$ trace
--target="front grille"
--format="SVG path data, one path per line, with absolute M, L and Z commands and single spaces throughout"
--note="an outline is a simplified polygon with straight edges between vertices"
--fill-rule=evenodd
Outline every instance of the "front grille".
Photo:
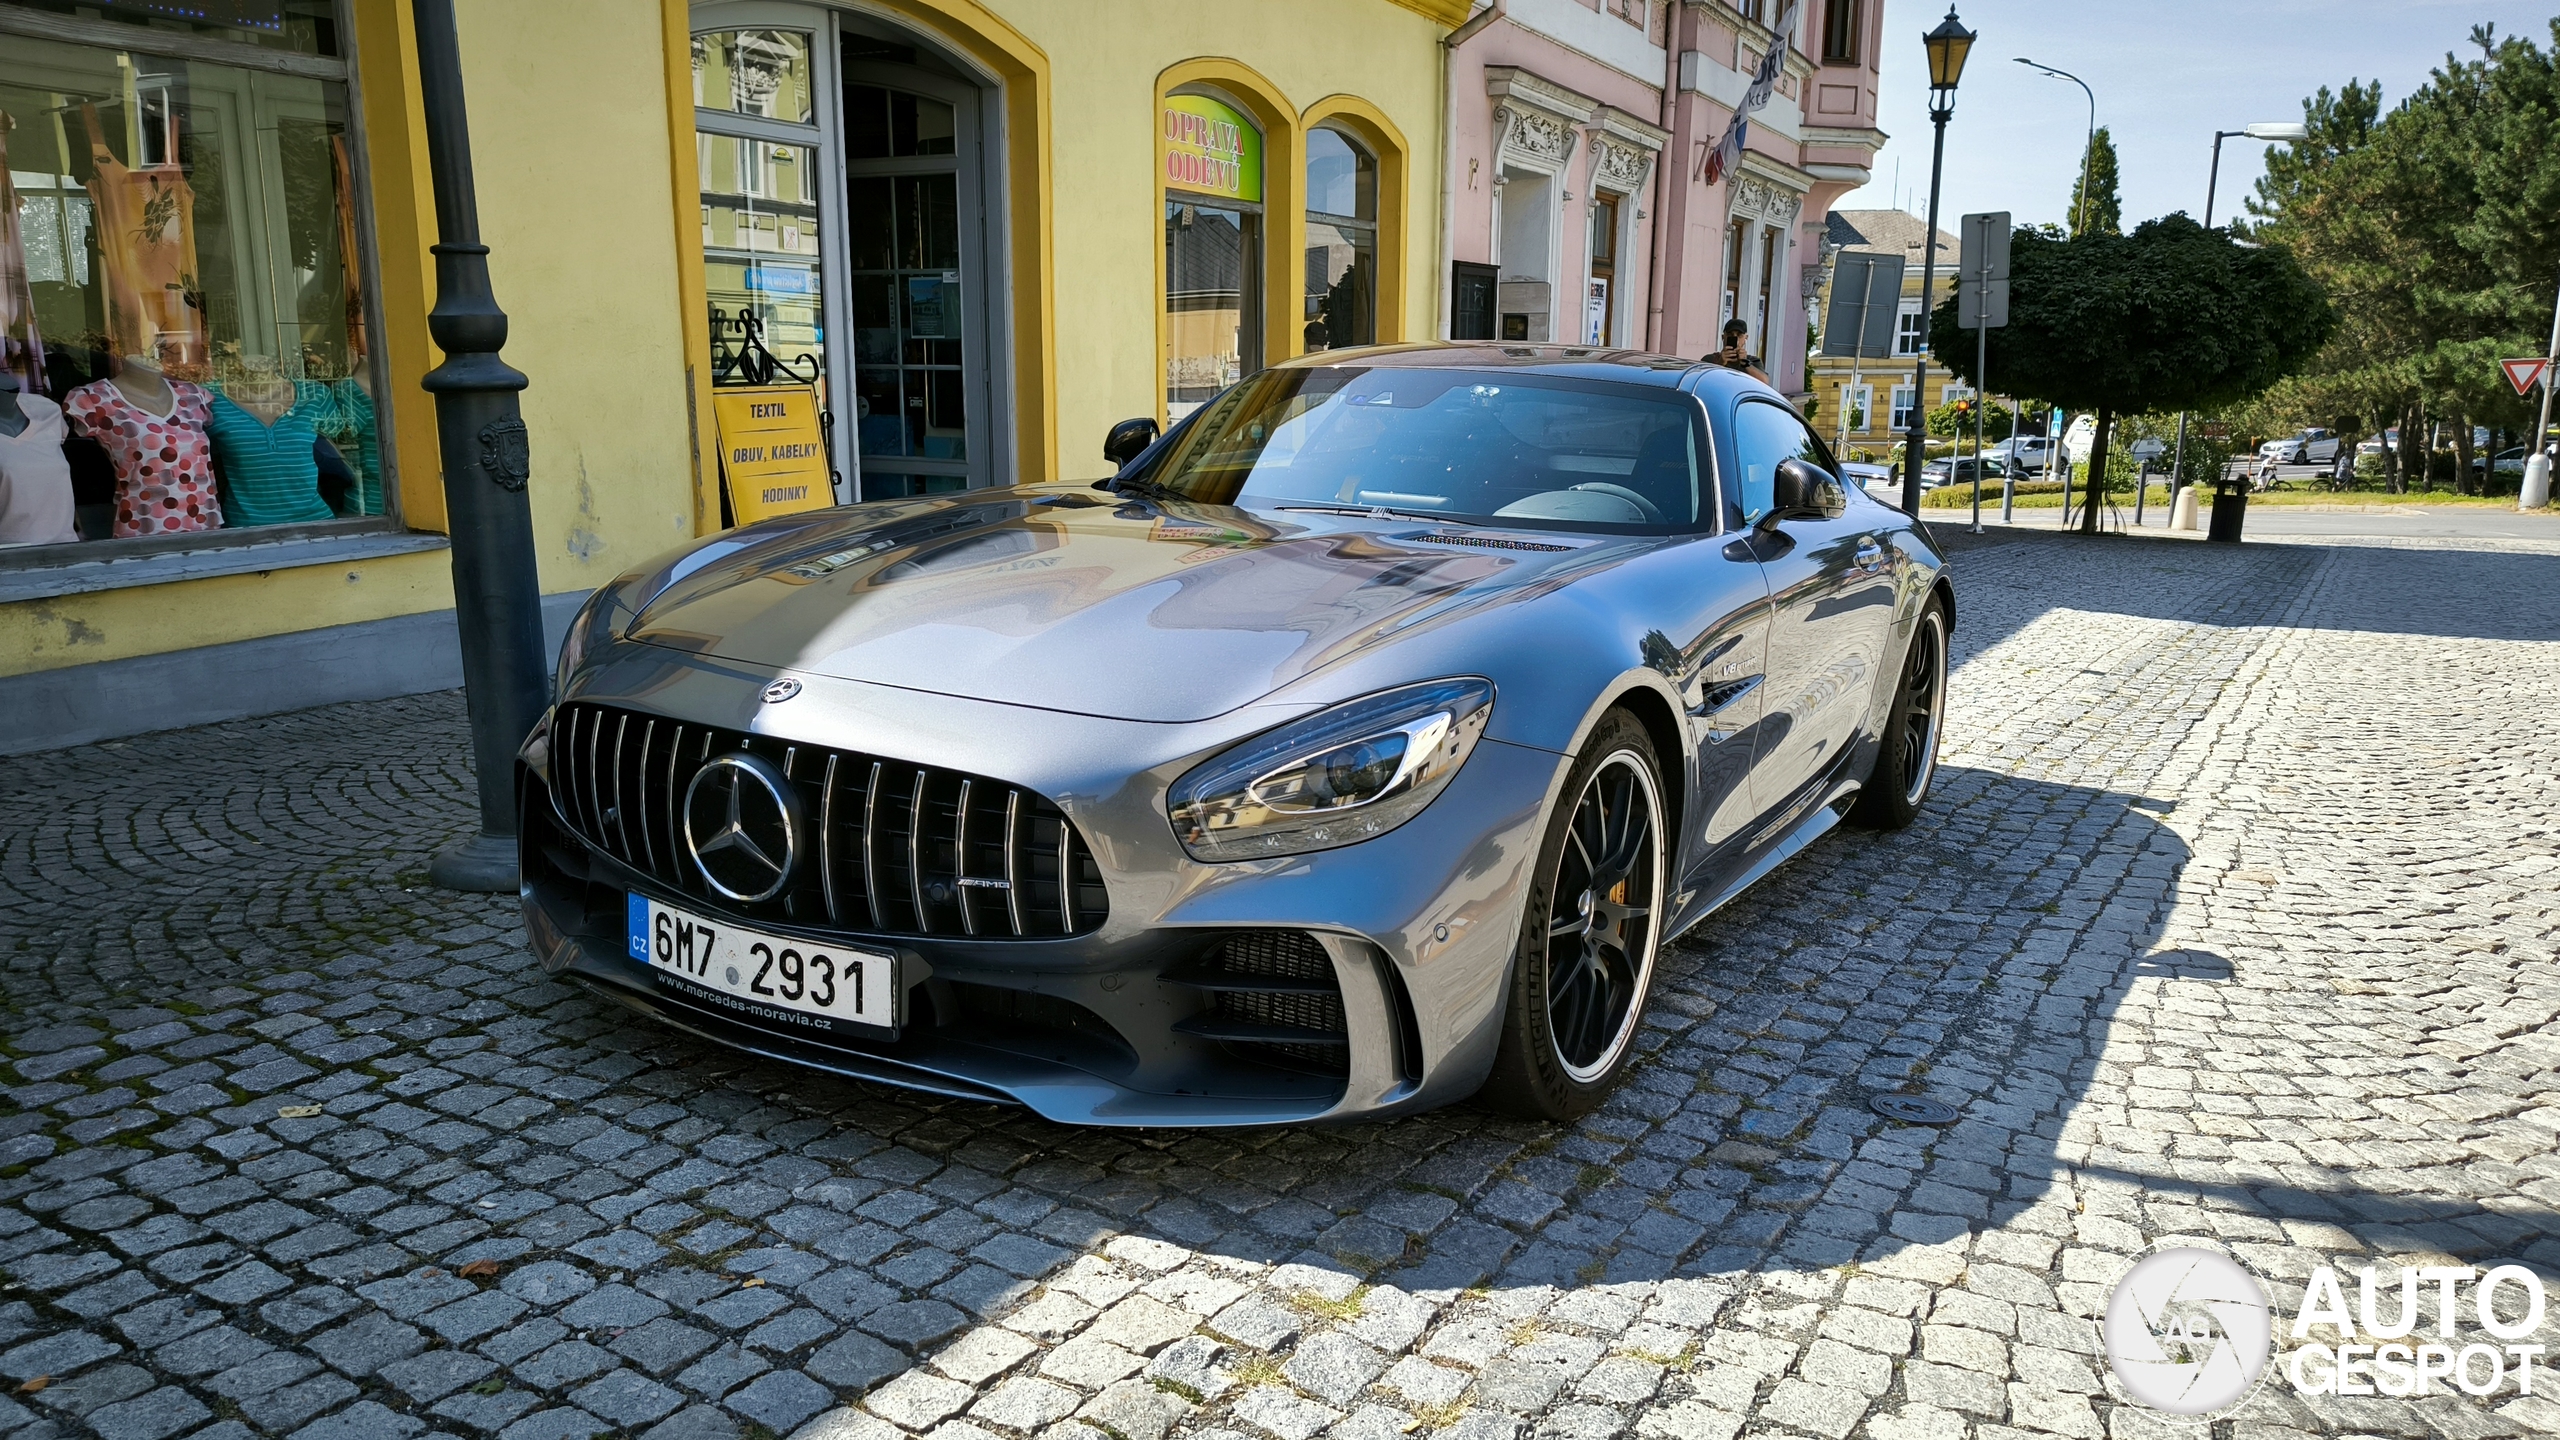
M 1177 1024 L 1178 1032 L 1223 1042 L 1240 1055 L 1287 1069 L 1333 1077 L 1348 1075 L 1347 1015 L 1331 957 L 1314 937 L 1297 931 L 1252 931 L 1227 936 L 1210 950 L 1169 970 L 1162 979 L 1208 991 L 1208 1009 Z
M 1057 806 L 1031 791 L 986 777 L 693 724 L 592 703 L 560 706 L 551 733 L 551 781 L 559 815 L 586 843 L 710 909 L 748 918 L 882 934 L 1051 938 L 1089 933 L 1107 917 L 1107 895 L 1091 850 Z M 816 843 L 784 892 L 765 901 L 741 904 L 711 890 L 685 848 L 681 805 L 694 773 L 707 759 L 741 750 L 777 765 L 794 786 Z

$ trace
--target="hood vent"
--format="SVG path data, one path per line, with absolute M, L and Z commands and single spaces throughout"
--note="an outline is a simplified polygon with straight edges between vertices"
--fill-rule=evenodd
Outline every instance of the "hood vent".
M 1409 542 L 1436 544 L 1474 548 L 1549 553 L 1570 552 L 1584 547 L 1574 544 L 1537 542 L 1500 536 L 1471 535 L 1443 532 L 1429 532 L 1398 537 Z

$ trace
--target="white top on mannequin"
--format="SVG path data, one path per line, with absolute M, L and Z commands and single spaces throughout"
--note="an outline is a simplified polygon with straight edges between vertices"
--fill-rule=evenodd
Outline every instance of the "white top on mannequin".
M 62 448 L 66 431 L 59 406 L 41 394 L 21 394 L 14 376 L 0 371 L 0 407 L 18 422 L 13 429 L 0 417 L 0 546 L 73 543 L 78 537 L 74 522 L 75 500 L 67 459 Z
M 174 416 L 177 404 L 176 394 L 165 376 L 151 359 L 140 356 L 126 356 L 110 381 L 127 401 L 139 409 L 165 420 Z

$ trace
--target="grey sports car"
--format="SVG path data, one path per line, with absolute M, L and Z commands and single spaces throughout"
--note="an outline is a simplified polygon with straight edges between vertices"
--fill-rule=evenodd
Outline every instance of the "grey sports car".
M 757 1053 L 895 1085 L 1025 1106 L 1061 1122 L 1229 1126 L 1387 1115 L 1474 1096 L 1517 1113 L 1562 1118 L 1597 1104 L 1634 1050 L 1660 947 L 1846 818 L 1889 828 L 1912 821 L 1931 787 L 1954 602 L 1941 555 L 1914 520 L 1845 485 L 1821 441 L 1775 392 L 1738 373 L 1647 354 L 1552 347 L 1437 345 L 1336 352 L 1274 367 L 1230 389 L 1158 438 L 1114 429 L 1115 478 L 859 504 L 736 529 L 616 580 L 588 603 L 563 647 L 555 706 L 521 751 L 524 912 L 543 965 L 669 1024 Z

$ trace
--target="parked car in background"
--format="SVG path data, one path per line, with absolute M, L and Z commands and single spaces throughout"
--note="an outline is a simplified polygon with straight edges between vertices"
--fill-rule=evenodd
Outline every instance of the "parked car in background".
M 1844 478 L 1848 483 L 1883 503 L 1898 507 L 1902 497 L 1902 480 L 1899 472 L 1888 466 L 1862 462 L 1843 462 L 1840 467 Z
M 2495 475 L 2521 477 L 2532 452 L 2528 447 L 2516 446 L 2500 451 L 2493 457 L 2474 454 L 2471 467 L 2476 476 L 2486 468 Z
M 2259 455 L 2262 462 L 2289 463 L 2319 463 L 2334 459 L 2340 442 L 2335 432 L 2315 427 L 2304 429 L 2289 437 L 2269 441 L 2260 446 Z
M 1971 484 L 1974 478 L 1975 462 L 1969 455 L 1929 461 L 1922 469 L 1923 491 L 1949 484 Z M 1997 458 L 1987 453 L 1982 457 L 1981 468 L 1985 481 L 2002 479 L 2007 473 L 2004 464 Z
M 2021 475 L 2042 473 L 2050 467 L 2056 448 L 2051 437 L 2033 435 L 2014 435 L 1984 450 L 1986 459 L 1997 457 L 2003 464 Z
M 2360 456 L 2369 455 L 2378 456 L 2382 454 L 2386 447 L 2396 447 L 2398 442 L 2398 429 L 2394 427 L 2381 434 L 2367 437 L 2356 445 L 2356 453 Z

